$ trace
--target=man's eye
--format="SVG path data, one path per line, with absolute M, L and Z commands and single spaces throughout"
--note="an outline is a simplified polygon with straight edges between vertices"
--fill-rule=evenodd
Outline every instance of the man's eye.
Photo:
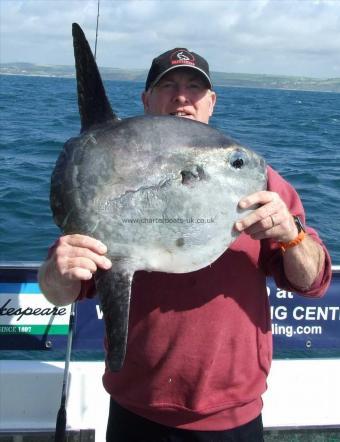
M 190 83 L 189 86 L 189 88 L 194 89 L 201 89 L 201 85 L 197 83 Z
M 173 87 L 173 83 L 167 82 L 166 83 L 162 83 L 160 86 L 161 88 L 165 89 Z

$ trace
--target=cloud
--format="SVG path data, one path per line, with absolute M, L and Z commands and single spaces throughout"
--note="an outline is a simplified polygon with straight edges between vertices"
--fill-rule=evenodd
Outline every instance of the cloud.
M 100 0 L 99 35 L 97 52 L 99 65 L 126 68 L 148 68 L 153 57 L 173 47 L 182 46 L 195 50 L 208 58 L 212 70 L 216 71 L 340 77 L 339 49 L 340 45 L 340 2 L 336 0 L 255 0 L 145 0 L 117 1 Z M 1 0 L 1 61 L 29 61 L 44 64 L 73 64 L 71 33 L 71 24 L 74 20 L 82 26 L 92 47 L 94 47 L 97 12 L 97 0 L 9 0 Z

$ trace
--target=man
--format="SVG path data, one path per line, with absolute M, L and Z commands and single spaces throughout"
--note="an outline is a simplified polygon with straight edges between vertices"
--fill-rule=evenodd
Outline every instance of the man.
M 269 312 L 265 281 L 266 275 L 272 275 L 279 286 L 309 296 L 320 296 L 325 292 L 331 277 L 330 258 L 316 232 L 304 226 L 304 211 L 296 191 L 273 170 L 268 166 L 268 189 L 245 197 L 238 203 L 243 209 L 258 203 L 259 208 L 236 223 L 235 228 L 242 234 L 213 265 L 199 271 L 186 274 L 167 274 L 159 272 L 136 272 L 133 281 L 127 352 L 123 369 L 118 373 L 104 372 L 103 383 L 111 398 L 107 437 L 108 441 L 123 442 L 144 441 L 148 442 L 171 441 L 263 441 L 261 414 L 262 404 L 261 396 L 266 388 L 266 380 L 270 366 L 272 349 Z M 172 115 L 208 123 L 216 101 L 216 95 L 212 90 L 208 63 L 200 56 L 183 48 L 176 48 L 161 55 L 153 60 L 142 96 L 145 113 L 157 115 Z M 60 238 L 51 249 L 47 260 L 40 269 L 39 279 L 42 290 L 47 298 L 55 304 L 65 304 L 94 295 L 93 273 L 99 268 L 108 269 L 113 264 L 105 257 L 106 247 L 95 239 L 79 235 L 69 235 Z

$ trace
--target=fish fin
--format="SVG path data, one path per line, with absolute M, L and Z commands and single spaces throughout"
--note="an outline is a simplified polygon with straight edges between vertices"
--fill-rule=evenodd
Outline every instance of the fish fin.
M 95 125 L 118 119 L 113 111 L 106 95 L 102 80 L 95 60 L 84 33 L 81 28 L 77 23 L 72 23 L 72 30 L 77 81 L 78 99 L 78 103 L 81 122 L 81 133 Z
M 106 361 L 110 370 L 114 372 L 119 371 L 122 367 L 125 359 L 128 330 L 129 315 L 131 288 L 133 273 L 129 272 L 116 271 L 110 270 L 98 270 L 95 277 L 97 293 L 98 293 L 105 322 L 107 341 L 107 357 Z

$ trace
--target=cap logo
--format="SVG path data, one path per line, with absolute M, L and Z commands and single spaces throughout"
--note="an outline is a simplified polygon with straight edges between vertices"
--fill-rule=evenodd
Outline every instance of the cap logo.
M 195 66 L 195 59 L 193 55 L 189 52 L 185 50 L 179 50 L 173 53 L 172 52 L 170 59 L 171 65 L 183 64 L 187 65 L 191 65 Z

